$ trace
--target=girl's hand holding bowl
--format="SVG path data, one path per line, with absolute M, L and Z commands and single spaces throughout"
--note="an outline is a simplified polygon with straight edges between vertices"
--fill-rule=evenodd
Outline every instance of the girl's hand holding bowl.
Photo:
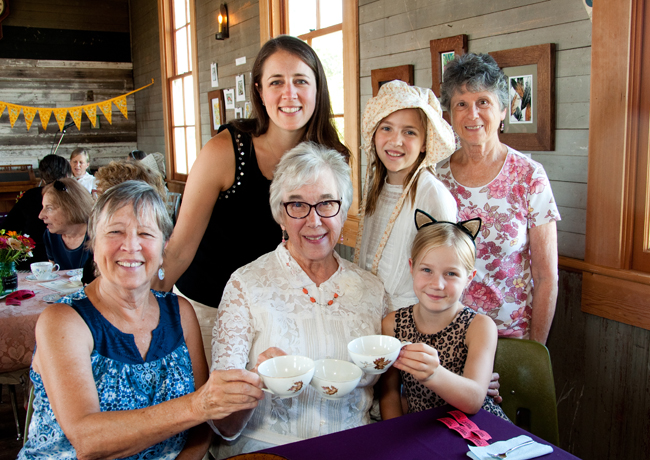
M 412 374 L 416 380 L 423 383 L 431 379 L 440 365 L 439 355 L 436 349 L 424 343 L 415 343 L 404 347 L 395 363 L 395 368 Z

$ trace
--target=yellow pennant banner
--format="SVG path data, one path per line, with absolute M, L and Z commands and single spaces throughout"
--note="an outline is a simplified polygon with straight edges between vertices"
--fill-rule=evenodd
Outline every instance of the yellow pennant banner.
M 62 108 L 38 108 L 14 104 L 6 102 L 0 101 L 0 118 L 4 113 L 5 108 L 7 108 L 12 129 L 22 110 L 26 122 L 27 130 L 29 130 L 35 118 L 36 113 L 38 112 L 41 124 L 46 131 L 52 113 L 61 131 L 63 130 L 68 112 L 79 130 L 81 127 L 81 120 L 83 112 L 88 117 L 93 127 L 96 125 L 97 106 L 104 115 L 109 123 L 112 124 L 112 104 L 115 104 L 125 118 L 128 118 L 127 104 L 126 97 L 150 86 L 154 84 L 154 78 L 151 83 L 128 93 L 111 99 L 81 106 Z

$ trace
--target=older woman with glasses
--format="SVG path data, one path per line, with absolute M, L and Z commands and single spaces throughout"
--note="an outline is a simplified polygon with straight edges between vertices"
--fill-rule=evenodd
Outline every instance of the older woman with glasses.
M 212 348 L 212 369 L 255 369 L 264 360 L 286 354 L 307 356 L 315 360 L 326 358 L 348 360 L 347 343 L 357 337 L 381 333 L 381 319 L 387 311 L 387 298 L 381 281 L 375 276 L 338 256 L 334 251 L 352 200 L 352 187 L 349 167 L 338 152 L 313 143 L 302 143 L 285 154 L 276 169 L 270 189 L 270 206 L 275 219 L 286 235 L 276 249 L 233 273 L 224 291 L 213 333 Z M 242 411 L 215 423 L 214 428 L 224 439 L 213 454 L 220 458 L 339 431 L 368 423 L 375 379 L 366 374 L 354 391 L 339 400 L 326 400 L 308 388 L 295 398 L 283 399 L 267 394 L 256 409 Z M 249 209 L 245 217 L 251 226 L 256 226 L 255 209 Z
M 84 187 L 74 179 L 68 178 L 63 178 L 46 185 L 43 190 L 42 210 L 38 216 L 48 226 L 43 236 L 47 257 L 50 261 L 59 265 L 61 269 L 78 269 L 84 266 L 89 257 L 90 251 L 85 245 L 87 238 L 87 223 L 94 203 L 92 197 Z

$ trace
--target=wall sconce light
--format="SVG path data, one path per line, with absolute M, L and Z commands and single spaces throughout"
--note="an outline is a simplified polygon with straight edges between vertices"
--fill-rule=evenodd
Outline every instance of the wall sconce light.
M 218 31 L 215 36 L 216 40 L 223 40 L 229 37 L 229 22 L 227 6 L 226 4 L 221 4 L 219 13 L 218 18 Z

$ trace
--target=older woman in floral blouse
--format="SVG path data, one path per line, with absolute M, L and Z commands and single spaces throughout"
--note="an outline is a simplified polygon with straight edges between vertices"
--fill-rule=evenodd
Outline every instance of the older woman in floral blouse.
M 457 201 L 460 221 L 480 216 L 484 224 L 477 239 L 476 276 L 464 295 L 463 303 L 493 318 L 497 325 L 500 336 L 526 338 L 545 344 L 554 314 L 557 295 L 557 241 L 556 222 L 560 218 L 546 173 L 540 164 L 500 142 L 499 133 L 508 108 L 508 80 L 491 56 L 484 54 L 478 55 L 470 53 L 457 58 L 446 67 L 441 92 L 441 104 L 450 110 L 452 125 L 461 142 L 461 147 L 437 168 L 437 176 L 447 187 Z

